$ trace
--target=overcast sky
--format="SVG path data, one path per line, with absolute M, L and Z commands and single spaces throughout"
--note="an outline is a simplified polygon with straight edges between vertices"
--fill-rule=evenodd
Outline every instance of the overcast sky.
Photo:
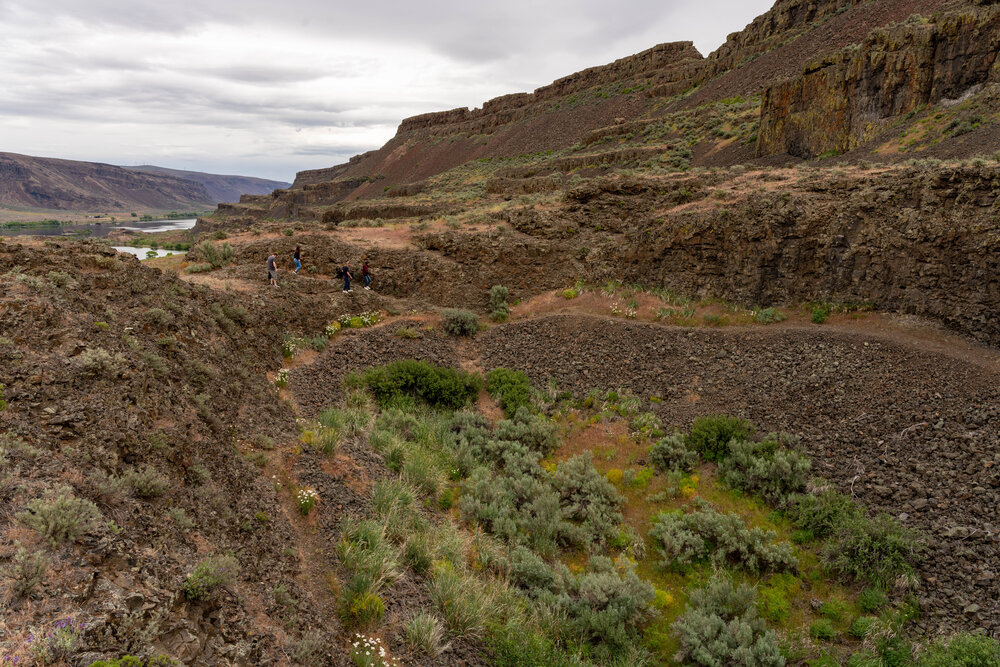
M 220 173 L 235 173 L 291 181 L 296 171 L 335 165 L 355 154 L 378 147 L 392 137 L 400 120 L 411 115 L 463 106 L 474 107 L 491 98 L 513 92 L 529 91 L 583 68 L 603 64 L 667 41 L 692 40 L 705 56 L 771 6 L 772 0 L 519 0 L 480 3 L 468 0 L 382 1 L 378 3 L 301 0 L 0 0 L 0 151 L 128 165 L 147 164 Z

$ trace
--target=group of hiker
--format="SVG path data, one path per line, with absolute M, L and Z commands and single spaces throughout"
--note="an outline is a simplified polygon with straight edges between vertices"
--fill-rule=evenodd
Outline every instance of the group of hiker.
M 269 284 L 278 287 L 277 275 L 278 273 L 277 261 L 277 257 L 273 252 L 267 257 L 266 264 Z M 349 266 L 346 264 L 338 269 L 337 278 L 343 280 L 343 293 L 351 293 L 351 281 L 353 277 Z M 362 266 L 362 277 L 365 290 L 370 290 L 372 280 L 371 271 L 367 259 L 364 259 Z M 298 275 L 302 267 L 301 254 L 301 247 L 297 245 L 292 256 L 293 263 L 295 267 L 294 273 Z

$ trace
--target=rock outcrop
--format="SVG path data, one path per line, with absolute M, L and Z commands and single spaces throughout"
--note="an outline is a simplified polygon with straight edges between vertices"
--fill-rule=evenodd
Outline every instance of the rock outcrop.
M 584 264 L 595 280 L 615 278 L 647 284 L 666 285 L 681 293 L 698 293 L 765 305 L 814 300 L 869 303 L 879 310 L 910 313 L 936 319 L 962 332 L 994 344 L 1000 343 L 1000 232 L 996 221 L 1000 206 L 1000 173 L 997 169 L 968 167 L 933 170 L 907 169 L 863 176 L 789 184 L 778 191 L 754 193 L 720 208 L 682 205 L 665 214 L 649 214 L 649 208 L 673 204 L 670 189 L 654 184 L 647 193 L 601 192 L 601 186 L 586 185 L 572 214 L 580 223 L 620 220 L 621 232 L 602 245 L 594 244 Z M 692 199 L 713 186 L 691 178 L 675 187 Z
M 757 153 L 763 155 L 784 152 L 806 158 L 829 152 L 842 153 L 852 150 L 884 129 L 884 121 L 928 105 L 970 96 L 986 85 L 1000 82 L 1000 6 L 972 8 L 925 19 L 915 16 L 903 23 L 873 31 L 862 43 L 811 61 L 801 76 L 768 88 L 763 97 Z

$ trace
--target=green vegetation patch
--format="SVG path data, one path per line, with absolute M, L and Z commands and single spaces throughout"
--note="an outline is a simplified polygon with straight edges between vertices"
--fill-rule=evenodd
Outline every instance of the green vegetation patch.
M 474 401 L 482 387 L 482 378 L 476 374 L 471 374 L 459 369 L 439 367 L 423 361 L 403 360 L 382 367 L 366 370 L 362 376 L 362 382 L 371 389 L 379 405 L 385 407 L 401 402 L 405 404 L 406 399 L 416 397 L 436 407 L 458 409 Z
M 532 400 L 532 388 L 531 381 L 524 372 L 503 368 L 498 368 L 486 373 L 486 388 L 490 395 L 498 401 L 501 407 L 508 416 L 513 416 L 519 408 L 529 408 Z

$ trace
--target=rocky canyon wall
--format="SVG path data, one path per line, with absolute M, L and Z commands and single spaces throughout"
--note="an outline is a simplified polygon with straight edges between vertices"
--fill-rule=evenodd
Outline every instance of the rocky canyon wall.
M 851 150 L 884 129 L 884 121 L 917 109 L 924 105 L 963 98 L 1000 81 L 1000 4 L 967 8 L 926 18 L 913 17 L 905 22 L 873 31 L 862 43 L 810 62 L 801 76 L 777 84 L 764 91 L 757 155 L 766 155 L 784 152 L 806 158 L 829 152 L 843 153 Z

